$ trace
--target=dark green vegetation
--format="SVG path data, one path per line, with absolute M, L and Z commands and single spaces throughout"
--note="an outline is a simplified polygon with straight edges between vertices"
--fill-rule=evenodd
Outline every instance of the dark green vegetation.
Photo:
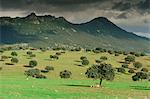
M 73 50 L 80 51 L 80 47 L 92 48 L 95 47 L 101 47 L 109 49 L 129 50 L 136 51 L 149 51 L 150 49 L 150 40 L 146 38 L 142 37 L 140 37 L 132 33 L 130 33 L 120 28 L 111 22 L 106 18 L 102 17 L 96 18 L 86 23 L 78 24 L 73 24 L 69 22 L 62 17 L 57 18 L 53 16 L 48 15 L 42 16 L 37 16 L 33 13 L 25 17 L 21 18 L 17 17 L 17 18 L 2 17 L 0 18 L 1 36 L 1 44 L 10 44 L 23 43 L 27 43 L 36 47 L 58 46 L 64 46 L 62 45 L 69 46 L 78 46 L 79 48 Z M 99 49 L 96 49 L 95 52 L 99 51 Z M 118 53 L 114 55 L 118 56 Z M 136 56 L 140 56 L 137 53 Z
M 128 62 L 128 66 L 124 65 L 127 64 L 125 58 L 128 56 L 123 54 L 123 53 L 116 57 L 115 55 L 116 51 L 109 50 L 110 54 L 106 51 L 95 52 L 90 49 L 88 52 L 84 50 L 83 51 L 73 50 L 75 51 L 49 50 L 44 50 L 39 49 L 35 50 L 34 48 L 30 48 L 26 50 L 14 50 L 4 51 L 0 55 L 4 59 L 0 63 L 0 91 L 0 97 L 8 99 L 12 98 L 17 99 L 28 98 L 26 99 L 35 98 L 46 98 L 51 99 L 55 98 L 68 99 L 72 98 L 79 99 L 94 99 L 92 98 L 100 99 L 105 97 L 109 99 L 121 98 L 125 99 L 129 98 L 138 99 L 142 99 L 146 98 L 149 99 L 149 95 L 150 85 L 149 81 L 150 65 L 150 56 L 145 56 L 134 57 L 134 62 Z M 4 63 L 11 63 L 11 58 L 17 58 L 19 61 L 11 66 Z M 139 62 L 142 64 L 142 68 L 137 68 L 132 64 L 135 62 Z M 26 53 L 30 50 L 37 57 L 29 58 L 29 54 Z M 85 66 L 82 66 L 82 60 L 88 60 L 89 64 Z M 59 57 L 58 59 L 50 59 L 50 55 L 55 55 Z M 18 55 L 12 57 L 11 53 L 15 51 Z M 117 72 L 117 68 L 122 68 L 123 72 Z M 27 66 L 31 61 L 33 67 Z M 102 87 L 97 87 L 102 81 Z M 101 62 L 96 62 L 96 60 L 100 60 Z M 104 60 L 101 61 L 101 56 Z M 127 53 L 129 56 L 132 54 Z M 107 56 L 107 61 L 106 59 Z
M 112 81 L 114 79 L 115 75 L 114 69 L 113 69 L 111 64 L 110 64 L 102 63 L 104 64 L 94 65 L 91 67 L 87 69 L 86 73 L 85 73 L 88 78 L 99 79 L 100 81 L 99 85 L 101 85 L 103 80 L 105 79 L 108 80 Z

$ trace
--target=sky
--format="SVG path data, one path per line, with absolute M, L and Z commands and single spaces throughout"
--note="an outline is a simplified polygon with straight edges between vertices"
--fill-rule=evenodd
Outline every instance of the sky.
M 38 15 L 53 15 L 57 17 L 61 16 L 65 17 L 68 21 L 75 23 L 81 23 L 89 21 L 97 17 L 106 17 L 111 21 L 122 28 L 130 32 L 134 32 L 138 35 L 144 36 L 150 38 L 150 0 L 0 0 L 0 16 L 6 16 L 15 17 L 22 16 L 20 17 L 26 16 L 32 12 L 34 12 Z

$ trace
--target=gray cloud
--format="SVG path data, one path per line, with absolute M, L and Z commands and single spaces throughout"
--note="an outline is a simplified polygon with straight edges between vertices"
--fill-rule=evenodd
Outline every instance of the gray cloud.
M 104 10 L 112 10 L 125 11 L 129 10 L 134 9 L 138 12 L 142 12 L 143 10 L 144 14 L 146 11 L 144 10 L 149 10 L 149 0 L 0 0 L 1 4 L 1 9 L 4 10 L 11 9 L 28 10 L 32 10 L 42 12 L 40 11 L 44 12 L 53 11 L 51 12 L 60 11 L 79 11 L 88 9 L 92 8 Z

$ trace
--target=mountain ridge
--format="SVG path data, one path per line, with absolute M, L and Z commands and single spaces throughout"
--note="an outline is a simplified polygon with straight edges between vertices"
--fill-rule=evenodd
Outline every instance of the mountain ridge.
M 1 37 L 1 44 L 11 44 L 21 42 L 23 43 L 26 42 L 34 46 L 40 47 L 39 46 L 39 45 L 44 46 L 53 46 L 57 43 L 60 44 L 71 45 L 75 45 L 83 47 L 101 47 L 117 49 L 125 49 L 134 50 L 136 49 L 137 51 L 142 50 L 146 50 L 146 51 L 150 49 L 148 46 L 150 40 L 146 38 L 138 36 L 132 33 L 126 31 L 122 29 L 104 17 L 99 17 L 89 21 L 85 23 L 77 24 L 72 23 L 68 21 L 63 17 L 57 17 L 49 15 L 39 16 L 38 16 L 34 13 L 30 13 L 32 14 L 25 16 L 27 17 L 18 17 L 14 18 L 6 17 L 0 17 Z

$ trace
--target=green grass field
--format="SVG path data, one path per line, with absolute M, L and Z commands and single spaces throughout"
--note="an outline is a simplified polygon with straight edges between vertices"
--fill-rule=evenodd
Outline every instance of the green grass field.
M 28 64 L 30 60 L 26 54 L 27 51 L 23 50 L 20 50 L 15 52 L 19 53 L 18 54 L 17 58 L 19 59 L 19 63 L 18 63 L 14 65 L 5 65 L 6 62 L 10 62 L 10 59 L 4 61 L 0 61 L 0 65 L 3 69 L 0 72 L 0 98 L 3 99 L 150 99 L 150 83 L 147 81 L 141 81 L 135 82 L 131 80 L 132 75 L 127 73 L 126 74 L 116 73 L 114 81 L 111 82 L 107 81 L 103 81 L 102 86 L 102 88 L 91 88 L 90 86 L 100 82 L 98 81 L 100 80 L 95 80 L 86 78 L 85 73 L 88 67 L 95 63 L 95 59 L 99 59 L 101 55 L 102 56 L 107 56 L 108 58 L 109 59 L 105 62 L 112 64 L 114 68 L 115 67 L 121 67 L 121 63 L 119 63 L 124 61 L 124 55 L 117 56 L 111 55 L 107 53 L 103 53 L 95 54 L 91 52 L 83 52 L 85 51 L 77 52 L 72 52 L 66 51 L 66 53 L 61 55 L 60 56 L 58 60 L 50 61 L 49 59 L 49 55 L 53 55 L 57 52 L 55 51 L 50 51 L 42 52 L 38 50 L 32 52 L 37 55 L 33 59 L 38 61 L 38 66 L 34 67 L 40 69 L 44 69 L 46 65 L 47 66 L 53 66 L 55 70 L 50 72 L 46 73 L 47 79 L 38 79 L 29 77 L 29 79 L 24 75 L 24 71 L 28 69 L 29 68 L 23 66 Z M 150 58 L 149 56 L 146 56 L 142 57 L 136 57 L 136 61 L 140 61 L 143 65 L 143 67 L 146 67 L 150 69 Z M 69 70 L 73 73 L 70 79 L 61 79 L 59 76 L 60 71 L 65 70 L 65 69 Z M 86 56 L 90 62 L 91 63 L 87 66 L 82 67 L 77 65 L 81 65 L 80 58 L 82 56 Z M 2 55 L 6 55 L 10 56 L 11 51 L 5 51 Z M 129 66 L 132 67 L 132 64 Z

